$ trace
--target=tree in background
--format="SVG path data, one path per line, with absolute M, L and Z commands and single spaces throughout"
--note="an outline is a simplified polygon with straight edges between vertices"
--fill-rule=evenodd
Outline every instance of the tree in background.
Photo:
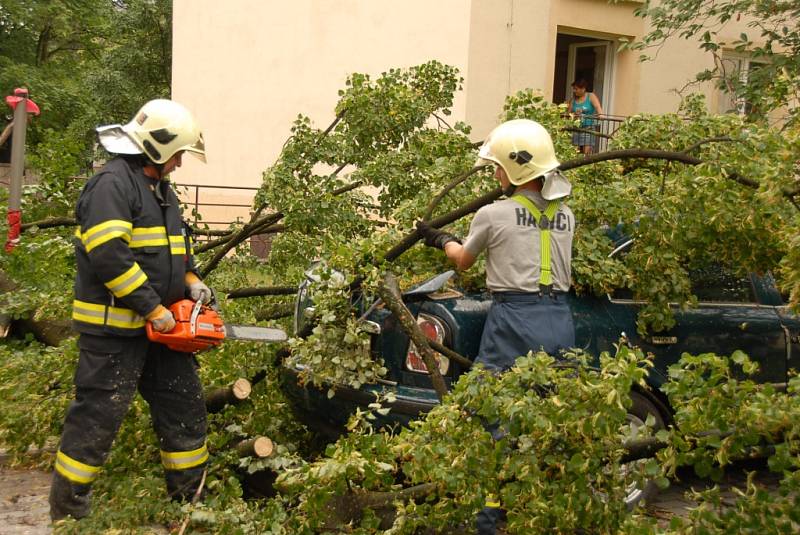
M 777 0 L 647 0 L 634 12 L 638 16 L 649 20 L 652 29 L 639 41 L 628 43 L 628 49 L 643 51 L 641 60 L 651 59 L 645 51 L 658 50 L 667 40 L 678 38 L 698 41 L 698 46 L 714 57 L 714 67 L 697 74 L 697 81 L 714 81 L 719 88 L 727 91 L 745 108 L 753 119 L 764 118 L 771 112 L 783 110 L 782 118 L 789 127 L 796 126 L 800 116 L 800 109 L 797 105 L 800 94 L 800 4 L 793 1 Z M 733 20 L 737 22 L 743 19 L 751 21 L 746 24 L 753 33 L 742 33 L 734 41 L 723 41 L 719 31 Z M 751 60 L 750 67 L 746 71 L 723 59 L 723 50 L 745 55 Z
M 0 5 L 0 93 L 9 95 L 15 87 L 25 86 L 42 109 L 42 116 L 32 123 L 29 135 L 30 151 L 29 165 L 36 169 L 47 192 L 68 192 L 78 186 L 69 179 L 90 169 L 94 151 L 93 128 L 99 124 L 125 121 L 148 99 L 170 96 L 171 70 L 171 32 L 172 2 L 167 0 L 32 0 L 24 2 L 6 2 Z M 73 200 L 70 196 L 57 195 L 61 201 L 46 207 L 50 215 L 67 212 Z

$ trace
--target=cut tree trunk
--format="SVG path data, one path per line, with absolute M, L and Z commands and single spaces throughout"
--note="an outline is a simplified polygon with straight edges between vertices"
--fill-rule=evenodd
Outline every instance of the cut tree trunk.
M 24 333 L 32 333 L 36 339 L 45 344 L 51 346 L 57 346 L 74 334 L 71 326 L 71 322 L 67 320 L 35 320 L 35 311 L 31 311 L 28 317 L 13 321 L 12 330 L 15 327 Z M 19 291 L 18 285 L 5 273 L 0 270 L 0 293 L 5 293 Z
M 215 413 L 219 412 L 227 406 L 237 404 L 248 398 L 251 394 L 252 388 L 250 381 L 244 378 L 238 378 L 234 383 L 227 387 L 219 388 L 208 390 L 205 394 L 206 408 L 209 413 Z
M 238 453 L 241 458 L 247 457 L 264 458 L 270 457 L 274 452 L 275 450 L 273 441 L 267 437 L 261 436 L 245 440 L 236 444 L 235 447 Z

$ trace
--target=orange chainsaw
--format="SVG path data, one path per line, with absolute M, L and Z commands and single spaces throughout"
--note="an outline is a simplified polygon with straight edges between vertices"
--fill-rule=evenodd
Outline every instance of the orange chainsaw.
M 183 299 L 168 307 L 174 317 L 176 324 L 172 330 L 166 333 L 154 331 L 150 322 L 145 323 L 148 340 L 163 344 L 175 351 L 190 353 L 199 352 L 220 345 L 224 339 L 244 340 L 264 342 L 282 342 L 287 340 L 287 334 L 282 329 L 253 326 L 226 325 L 216 311 L 199 301 L 195 302 L 188 299 Z

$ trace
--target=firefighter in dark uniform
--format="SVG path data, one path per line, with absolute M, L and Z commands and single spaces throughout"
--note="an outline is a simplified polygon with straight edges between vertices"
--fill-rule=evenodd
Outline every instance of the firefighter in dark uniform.
M 481 208 L 474 218 L 463 246 L 456 236 L 421 223 L 417 225 L 427 245 L 443 249 L 448 258 L 461 270 L 471 267 L 480 253 L 486 251 L 486 285 L 492 294 L 493 302 L 487 317 L 476 362 L 493 371 L 500 372 L 510 369 L 518 357 L 541 349 L 552 355 L 575 345 L 573 318 L 564 294 L 570 289 L 572 243 L 575 227 L 575 215 L 561 200 L 571 192 L 571 185 L 560 173 L 551 137 L 544 127 L 531 120 L 519 119 L 503 123 L 492 131 L 480 149 L 478 165 L 490 163 L 496 167 L 495 175 L 508 198 Z M 490 500 L 478 516 L 478 534 L 495 533 L 496 522 L 501 513 L 500 504 Z
M 187 109 L 174 101 L 158 99 L 146 103 L 129 124 L 98 127 L 99 141 L 108 151 L 118 155 L 89 180 L 79 198 L 76 208 L 77 227 L 75 241 L 77 270 L 72 318 L 80 351 L 75 377 L 75 398 L 67 410 L 50 493 L 50 514 L 54 521 L 69 515 L 79 519 L 89 514 L 91 483 L 97 478 L 137 388 L 149 405 L 154 428 L 159 440 L 168 491 L 174 499 L 187 499 L 196 492 L 208 459 L 204 399 L 193 355 L 172 351 L 163 345 L 149 342 L 145 333 L 145 322 L 149 320 L 156 331 L 168 332 L 176 325 L 168 306 L 184 297 L 210 302 L 212 293 L 195 272 L 188 229 L 182 220 L 179 202 L 166 177 L 180 164 L 184 151 L 206 160 L 201 131 Z

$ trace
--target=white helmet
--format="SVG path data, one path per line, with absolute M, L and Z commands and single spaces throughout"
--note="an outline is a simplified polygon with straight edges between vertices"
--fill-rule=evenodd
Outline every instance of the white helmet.
M 205 163 L 205 151 L 202 133 L 190 112 L 182 105 L 174 101 L 163 99 L 156 99 L 148 102 L 139 110 L 131 121 L 125 125 L 110 125 L 97 128 L 100 142 L 110 152 L 120 154 L 145 154 L 151 161 L 162 165 L 179 151 L 189 151 Z
M 560 164 L 556 157 L 553 143 L 550 135 L 542 125 L 534 121 L 526 119 L 517 119 L 505 122 L 496 127 L 488 136 L 479 151 L 479 159 L 475 165 L 496 164 L 503 168 L 511 184 L 516 186 L 521 185 L 546 174 L 546 180 L 557 175 L 563 180 L 567 180 L 555 170 Z M 566 196 L 569 192 L 561 194 L 563 188 L 557 188 L 560 192 L 555 194 L 555 198 Z M 545 186 L 545 190 L 553 189 Z

